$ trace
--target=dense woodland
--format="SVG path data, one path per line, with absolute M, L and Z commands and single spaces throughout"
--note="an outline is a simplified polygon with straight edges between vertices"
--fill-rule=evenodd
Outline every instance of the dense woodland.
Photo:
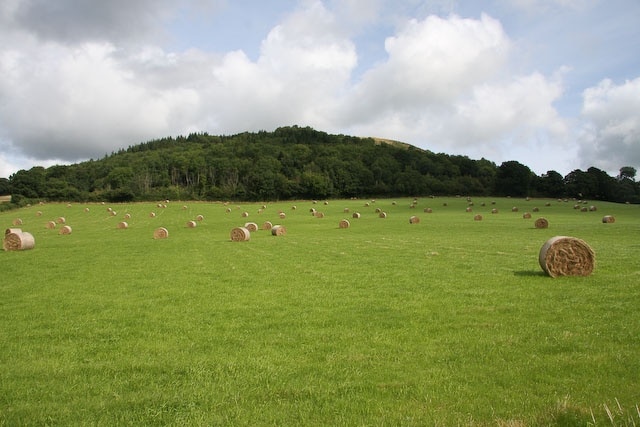
M 197 132 L 186 137 L 169 137 L 138 144 L 98 159 L 65 166 L 39 167 L 19 171 L 8 178 L 0 178 L 0 194 L 12 194 L 12 205 L 22 205 L 36 201 L 103 201 L 118 202 L 164 200 L 214 200 L 267 201 L 293 199 L 311 199 L 445 195 L 561 197 L 640 203 L 640 183 L 635 182 L 636 169 L 623 166 L 616 178 L 596 168 L 573 171 L 564 177 L 554 170 L 538 177 L 525 165 L 515 161 L 505 162 L 498 166 L 487 159 L 473 160 L 465 156 L 435 153 L 402 143 L 341 135 L 332 135 L 306 127 L 280 127 L 272 132 L 243 133 L 229 136 L 215 136 Z

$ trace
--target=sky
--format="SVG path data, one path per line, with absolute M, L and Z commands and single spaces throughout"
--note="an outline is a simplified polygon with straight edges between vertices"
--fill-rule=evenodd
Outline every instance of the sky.
M 432 151 L 496 162 L 519 161 L 540 176 L 552 170 L 564 175 L 576 169 L 596 167 L 615 177 L 622 166 L 640 167 L 640 0 L 114 0 L 98 2 L 70 0 L 1 0 L 0 5 L 0 177 L 8 178 L 18 170 L 98 159 L 121 149 L 158 138 L 204 132 L 214 135 L 230 135 L 247 131 L 271 131 L 282 126 L 308 126 L 328 133 L 394 139 Z

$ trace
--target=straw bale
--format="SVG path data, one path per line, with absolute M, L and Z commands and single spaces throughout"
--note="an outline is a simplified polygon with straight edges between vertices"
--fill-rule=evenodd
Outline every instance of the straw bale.
M 37 218 L 38 217 L 42 216 L 42 211 L 37 211 L 36 214 Z
M 149 216 L 152 218 L 154 218 L 156 216 L 155 212 L 150 212 Z
M 64 224 L 66 223 L 66 219 L 63 217 L 58 217 L 56 220 L 57 223 L 60 224 Z
M 19 226 L 23 224 L 23 221 L 19 218 L 15 218 L 12 223 L 15 226 Z
M 265 221 L 262 226 L 262 230 L 271 230 L 273 226 L 273 224 L 269 221 Z
M 128 227 L 128 223 L 124 221 L 121 221 L 117 226 L 118 229 L 127 229 Z
M 279 218 L 281 219 L 285 219 L 286 218 L 286 214 L 284 212 L 280 212 L 279 214 Z
M 356 218 L 357 219 L 361 217 L 361 214 L 359 212 L 355 212 L 352 214 L 352 218 Z
M 284 226 L 280 225 L 274 225 L 271 230 L 271 234 L 274 236 L 282 236 L 286 235 L 286 229 Z
M 230 235 L 230 239 L 235 242 L 248 241 L 250 240 L 250 232 L 247 228 L 243 227 L 236 227 L 231 230 Z
M 3 242 L 3 249 L 6 251 L 15 251 L 33 249 L 35 245 L 35 240 L 32 234 L 19 230 L 16 232 L 6 233 Z
M 539 263 L 545 273 L 551 277 L 564 276 L 587 276 L 591 274 L 595 266 L 595 254 L 592 248 L 584 241 L 577 238 L 565 236 L 555 236 L 545 242 L 540 250 L 539 257 Z
M 350 226 L 350 222 L 346 219 L 342 219 L 339 223 L 339 228 L 343 229 L 351 227 Z
M 167 229 L 163 227 L 160 227 L 155 230 L 154 231 L 153 238 L 156 239 L 165 239 L 169 237 L 169 233 Z
M 186 223 L 186 227 L 189 228 L 196 228 L 197 226 L 197 225 L 196 221 L 192 220 Z
M 534 224 L 536 229 L 544 229 L 548 228 L 549 224 L 547 219 L 543 217 L 537 218 Z
M 204 216 L 200 214 L 201 215 L 197 215 L 196 218 L 197 221 L 202 221 L 204 220 Z
M 385 212 L 380 212 L 379 214 L 379 218 L 387 218 L 387 213 Z
M 47 221 L 46 228 L 51 229 L 55 229 L 56 227 L 56 222 L 54 221 L 49 221 L 48 223 Z
M 252 222 L 248 222 L 244 224 L 244 228 L 248 229 L 251 233 L 252 232 L 258 231 L 258 226 L 256 223 Z
M 431 213 L 433 212 L 431 208 L 425 208 L 424 211 L 426 213 Z
M 72 229 L 70 226 L 66 225 L 59 230 L 59 234 L 64 235 L 68 235 L 72 233 Z
M 409 223 L 412 224 L 416 224 L 420 223 L 420 219 L 419 217 L 414 215 L 409 218 Z
M 526 211 L 523 215 L 523 219 L 531 219 L 532 216 L 531 213 L 527 212 Z
M 483 218 L 481 214 L 476 214 L 474 217 L 474 221 L 481 221 Z
M 615 223 L 615 217 L 614 217 L 610 215 L 606 215 L 602 218 L 602 222 L 605 223 Z

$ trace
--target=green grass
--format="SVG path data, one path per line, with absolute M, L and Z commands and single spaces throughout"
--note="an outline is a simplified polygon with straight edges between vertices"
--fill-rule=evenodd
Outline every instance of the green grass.
M 640 389 L 640 287 L 640 206 L 596 203 L 597 212 L 578 212 L 570 203 L 505 199 L 474 199 L 474 212 L 467 214 L 465 198 L 422 198 L 413 210 L 409 199 L 379 200 L 365 208 L 363 200 L 331 200 L 328 205 L 306 201 L 271 203 L 259 215 L 260 204 L 231 205 L 230 214 L 221 203 L 170 202 L 165 210 L 153 204 L 104 205 L 50 204 L 0 213 L 0 224 L 8 228 L 18 216 L 37 241 L 34 250 L 0 253 L 0 425 L 330 425 L 477 425 L 640 425 Z M 537 259 L 542 244 L 555 234 L 583 238 L 596 252 L 597 267 L 591 276 L 550 278 L 543 274 Z M 250 242 L 230 242 L 229 231 L 251 220 L 260 225 L 267 220 L 286 226 L 288 235 L 276 237 L 263 230 L 252 233 Z M 63 215 L 74 232 L 66 237 L 43 225 Z M 162 225 L 170 231 L 167 240 L 153 240 L 153 230 Z M 549 219 L 549 229 L 535 229 L 532 222 L 539 216 Z M 131 214 L 128 230 L 115 228 L 126 212 Z M 205 217 L 194 229 L 185 226 L 200 213 Z M 535 206 L 541 210 L 526 221 L 521 214 Z M 604 214 L 615 215 L 616 223 L 602 224 Z M 349 218 L 352 227 L 340 230 L 339 220 Z M 311 207 L 326 214 L 323 219 L 311 216 Z M 420 224 L 408 224 L 411 214 L 421 217 Z M 387 219 L 378 218 L 376 207 L 388 213 Z M 472 221 L 476 212 L 484 215 L 484 221 Z M 362 212 L 361 219 L 350 218 L 354 211 Z M 107 205 L 118 212 L 110 217 Z M 278 219 L 279 209 L 288 217 Z

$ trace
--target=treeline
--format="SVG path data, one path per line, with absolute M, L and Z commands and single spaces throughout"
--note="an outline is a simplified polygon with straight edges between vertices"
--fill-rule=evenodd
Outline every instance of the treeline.
M 569 197 L 636 203 L 640 202 L 640 184 L 635 182 L 635 168 L 625 166 L 618 177 L 612 177 L 597 168 L 590 168 L 586 171 L 576 170 L 564 177 L 553 170 L 537 177 L 527 166 L 515 161 L 504 162 L 499 166 L 487 159 L 473 160 L 467 157 L 433 152 L 400 143 L 341 135 L 332 135 L 306 127 L 282 127 L 272 132 L 243 133 L 229 136 L 216 136 L 196 132 L 185 137 L 169 137 L 132 146 L 102 158 L 65 166 L 39 167 L 18 171 L 8 179 L 0 179 L 0 194 L 12 194 L 13 204 L 24 204 L 39 200 L 58 201 L 103 201 L 118 202 L 164 200 L 228 200 L 249 201 L 438 195 Z

